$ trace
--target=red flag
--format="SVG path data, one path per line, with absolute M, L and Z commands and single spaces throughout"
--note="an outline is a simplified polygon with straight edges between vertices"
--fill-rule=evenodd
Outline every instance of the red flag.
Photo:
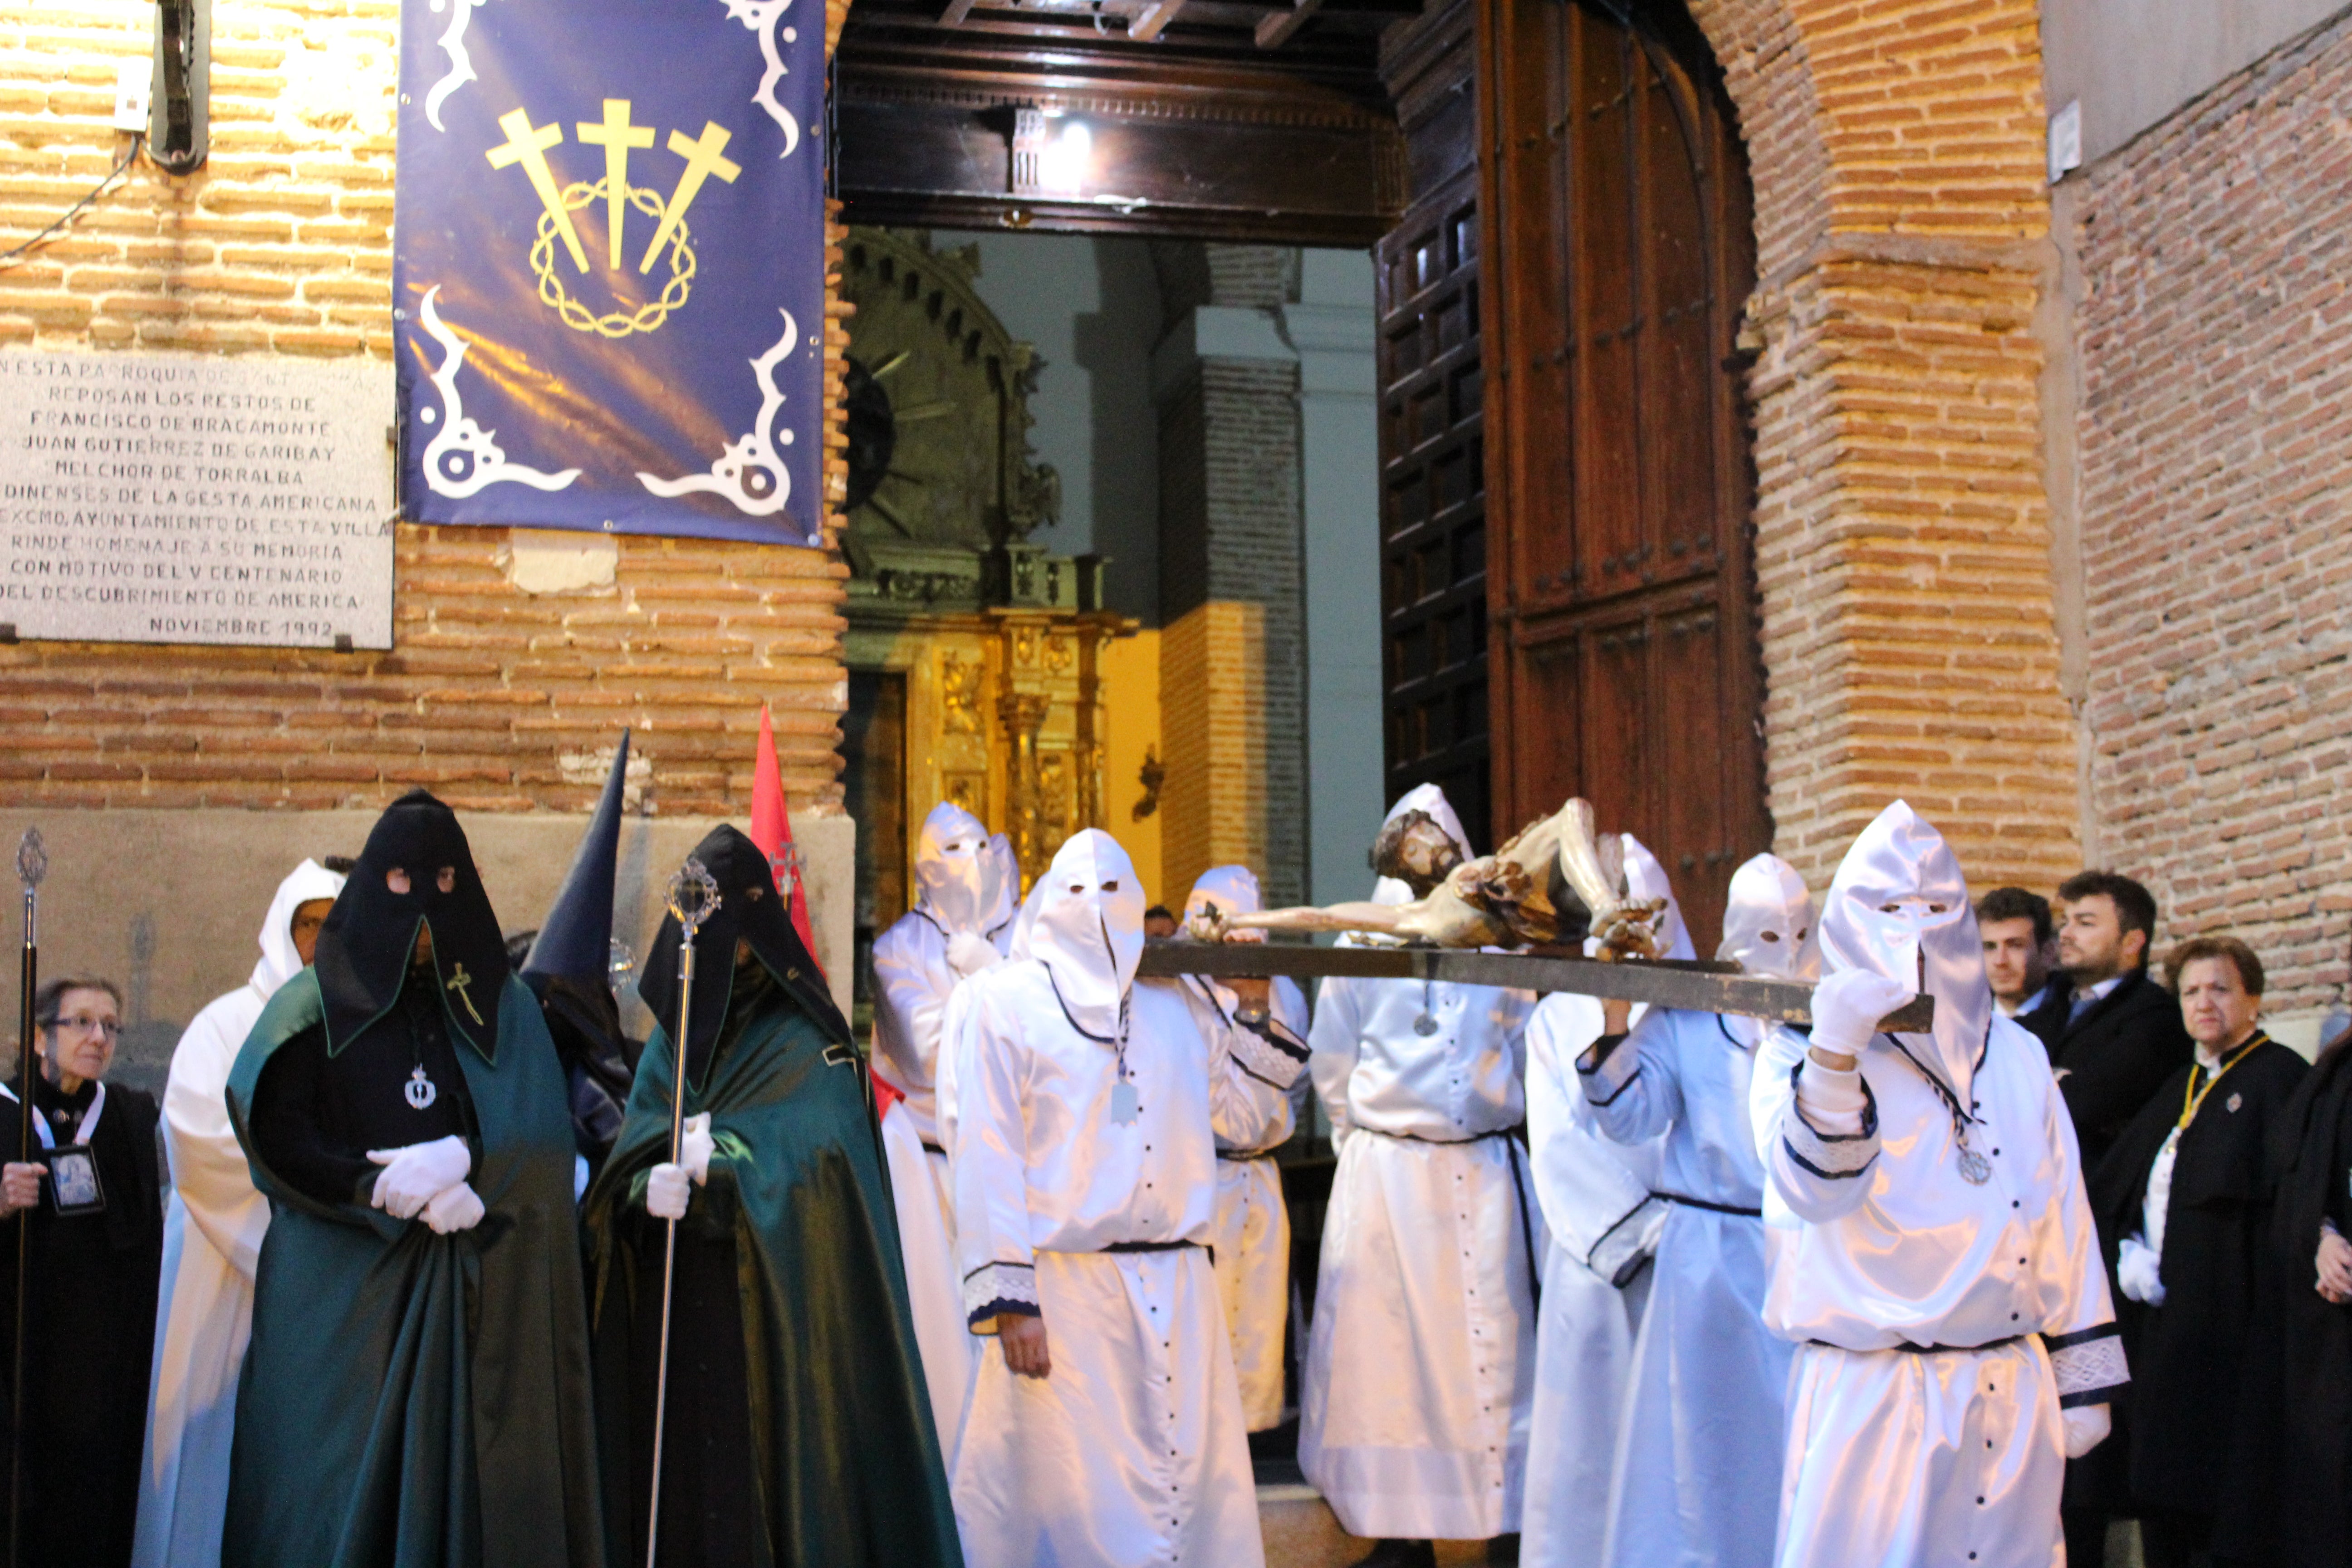
M 769 710 L 763 703 L 758 742 L 750 837 L 770 863 L 779 893 L 788 897 L 793 927 L 822 974 L 824 965 L 818 961 L 788 814 Z

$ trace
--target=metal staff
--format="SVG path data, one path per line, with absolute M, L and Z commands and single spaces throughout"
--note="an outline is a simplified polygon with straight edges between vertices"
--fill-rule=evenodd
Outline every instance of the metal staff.
M 38 963 L 37 935 L 37 889 L 48 867 L 41 837 L 36 826 L 25 832 L 16 854 L 16 868 L 24 894 L 24 931 L 20 970 L 19 1159 L 28 1159 L 34 1138 L 33 1065 Z M 33 1211 L 31 1205 L 18 1213 L 12 1376 L 9 1386 L 11 1431 L 9 1491 L 8 1565 L 14 1568 L 20 1563 L 24 1419 L 23 1398 L 30 1242 Z
M 682 938 L 679 957 L 679 994 L 676 1031 L 672 1037 L 675 1067 L 668 1163 L 677 1164 L 681 1152 L 696 938 L 701 925 L 719 908 L 722 900 L 715 879 L 697 858 L 688 858 L 667 884 L 667 910 L 681 923 Z M 646 1568 L 656 1568 L 673 1283 L 677 1221 L 667 1221 L 649 1504 Z

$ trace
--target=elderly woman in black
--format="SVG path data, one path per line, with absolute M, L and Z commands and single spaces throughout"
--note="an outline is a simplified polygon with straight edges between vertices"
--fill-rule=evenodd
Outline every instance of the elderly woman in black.
M 0 1120 L 0 1217 L 30 1214 L 30 1267 L 27 1273 L 23 1562 L 113 1568 L 130 1562 L 162 1251 L 162 1215 L 156 1102 L 148 1093 L 104 1083 L 120 1036 L 121 994 L 109 980 L 69 977 L 45 983 L 35 995 L 40 1073 L 35 1082 L 34 1146 L 25 1151 L 13 1085 Z M 16 1301 L 16 1226 L 0 1223 L 0 1378 L 5 1378 Z M 6 1424 L 0 1419 L 0 1466 L 5 1463 Z
M 2216 1459 L 2235 1426 L 2246 1377 L 2245 1351 L 2256 1299 L 2272 1193 L 2266 1172 L 2267 1139 L 2308 1067 L 2294 1050 L 2270 1040 L 2258 1025 L 2265 976 L 2260 960 L 2242 941 L 2221 935 L 2194 939 L 2175 949 L 2166 967 L 2196 1053 L 2129 1125 L 2094 1173 L 2091 1194 L 2108 1252 L 2132 1377 L 2128 1406 L 2118 1424 L 2129 1493 L 2116 1510 L 2138 1515 L 2147 1568 L 2182 1568 L 2207 1547 L 2228 1467 Z

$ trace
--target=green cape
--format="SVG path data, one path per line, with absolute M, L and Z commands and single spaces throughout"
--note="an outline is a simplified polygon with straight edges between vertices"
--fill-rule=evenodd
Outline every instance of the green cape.
M 719 1053 L 699 1087 L 688 1087 L 685 1114 L 710 1111 L 717 1152 L 681 1225 L 736 1240 L 759 1515 L 765 1522 L 766 1564 L 814 1568 L 960 1568 L 962 1562 L 938 1436 L 913 1336 L 894 1207 L 860 1065 L 792 1002 L 780 988 Z M 646 1174 L 668 1155 L 674 1056 L 667 1031 L 657 1028 L 641 1057 L 622 1131 L 583 1212 L 597 1262 L 593 1320 L 608 1520 L 630 1519 L 629 1346 L 635 1312 L 659 1313 L 658 1300 L 636 1300 L 637 1247 L 662 1248 L 665 1227 L 643 1212 Z
M 495 1061 L 455 1035 L 476 1121 L 473 1185 L 488 1211 L 477 1227 L 445 1237 L 360 1204 L 321 1205 L 275 1176 L 257 1153 L 248 1128 L 255 1088 L 276 1051 L 323 1021 L 314 972 L 306 970 L 275 994 L 242 1048 L 226 1090 L 230 1116 L 273 1215 L 258 1264 L 251 1339 L 239 1393 L 223 1561 L 226 1568 L 594 1568 L 604 1563 L 582 1274 L 572 1200 L 574 1150 L 565 1081 L 536 1000 L 510 976 L 499 995 Z

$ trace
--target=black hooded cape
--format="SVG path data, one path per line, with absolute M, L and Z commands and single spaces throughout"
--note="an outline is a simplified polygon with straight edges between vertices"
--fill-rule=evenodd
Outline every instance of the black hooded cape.
M 824 1568 L 956 1568 L 961 1562 L 938 1436 L 912 1331 L 893 1205 L 864 1073 L 843 1021 L 793 930 L 766 860 L 740 831 L 719 828 L 696 851 L 719 881 L 722 905 L 699 934 L 685 1113 L 711 1112 L 718 1150 L 678 1230 L 663 1489 L 661 1563 Z M 646 1173 L 669 1155 L 679 927 L 674 918 L 663 926 L 639 989 L 667 1026 L 656 1032 L 641 1058 L 622 1134 L 583 1210 L 595 1259 L 593 1312 L 607 1516 L 627 1538 L 615 1557 L 643 1559 L 665 1226 L 644 1212 Z

